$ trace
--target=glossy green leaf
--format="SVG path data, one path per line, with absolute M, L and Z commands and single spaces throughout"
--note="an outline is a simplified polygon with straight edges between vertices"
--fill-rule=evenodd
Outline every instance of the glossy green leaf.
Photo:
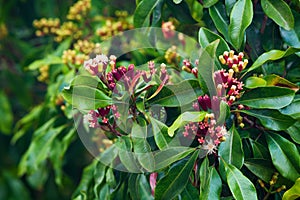
M 287 3 L 286 3 L 282 0 L 261 0 L 261 5 L 263 10 L 268 17 L 274 20 L 275 24 L 276 23 L 280 26 L 288 30 L 292 29 L 294 26 L 294 18 L 290 8 Z
M 208 8 L 212 6 L 218 2 L 220 0 L 203 0 L 203 6 L 204 8 Z
M 190 154 L 190 153 L 195 151 L 195 149 L 194 148 L 184 147 L 171 147 L 160 151 L 154 155 L 156 169 L 161 169 L 166 167 L 175 162 L 184 158 Z
M 222 55 L 224 51 L 229 51 L 230 49 L 229 47 L 223 38 L 206 28 L 202 27 L 201 27 L 199 31 L 199 41 L 202 48 L 204 48 L 208 46 L 209 44 L 218 39 L 220 40 L 219 44 L 216 50 L 216 54 L 218 55 Z
M 252 109 L 254 110 L 243 110 L 239 111 L 241 112 L 259 119 L 262 124 L 263 125 L 267 128 L 271 130 L 279 131 L 281 130 L 285 130 L 291 126 L 295 123 L 295 120 L 292 118 L 286 115 L 281 114 L 278 110 L 258 110 Z
M 171 137 L 173 137 L 176 130 L 181 127 L 190 122 L 199 122 L 203 120 L 206 114 L 206 112 L 184 112 L 186 113 L 182 113 L 174 122 L 168 129 L 168 135 Z
M 294 200 L 299 198 L 300 196 L 300 178 L 298 178 L 295 183 L 290 189 L 285 192 L 282 198 L 282 200 Z
M 72 105 L 76 108 L 80 110 L 84 110 L 87 111 L 96 109 L 101 107 L 105 107 L 112 104 L 112 101 L 110 97 L 109 97 L 100 90 L 92 87 L 84 86 L 75 86 L 77 87 L 65 88 L 62 92 L 62 94 L 66 101 Z
M 247 177 L 243 175 L 243 173 L 233 165 L 229 164 L 228 164 L 223 161 L 225 167 L 226 173 L 227 181 L 229 188 L 235 199 L 252 200 L 258 200 L 256 190 L 253 184 Z
M 102 82 L 97 76 L 83 75 L 78 75 L 71 81 L 70 85 L 71 87 L 78 86 L 88 86 L 93 88 L 97 88 L 101 90 L 103 89 L 103 90 L 107 89 L 107 86 L 104 84 Z
M 247 71 L 248 72 L 249 72 L 256 69 L 267 62 L 270 61 L 278 60 L 282 58 L 293 54 L 298 51 L 299 51 L 299 49 L 293 48 L 289 48 L 285 51 L 277 50 L 272 50 L 264 53 L 257 58 L 257 59 Z
M 232 9 L 230 16 L 230 21 L 229 28 L 228 30 L 232 45 L 234 46 L 236 50 L 239 50 L 244 40 L 245 31 L 247 27 L 251 24 L 253 16 L 253 6 L 251 0 L 238 0 Z
M 0 91 L 0 115 L 1 119 L 0 128 L 0 132 L 7 134 L 10 134 L 11 132 L 12 125 L 13 121 L 13 115 L 11 107 L 8 99 L 4 92 Z
M 224 124 L 229 117 L 230 115 L 230 108 L 226 102 L 225 101 L 221 101 L 220 104 L 220 112 L 217 120 L 217 124 L 219 125 Z
M 204 200 L 211 200 L 220 199 L 221 192 L 222 188 L 222 182 L 217 171 L 214 167 L 209 167 L 208 162 L 207 156 L 202 163 L 201 167 L 200 168 L 200 194 L 199 199 Z
M 150 16 L 152 12 L 155 7 L 159 2 L 161 0 L 142 0 L 137 6 L 134 15 L 134 24 L 135 28 L 146 27 L 148 27 L 150 24 Z
M 116 158 L 118 156 L 119 150 L 120 147 L 115 144 L 112 145 L 103 152 L 100 154 L 99 159 L 100 162 L 107 166 L 113 167 L 112 162 L 113 164 L 113 162 Z
M 244 153 L 242 147 L 242 142 L 239 134 L 234 126 L 232 126 L 232 127 L 229 131 L 229 135 L 226 139 L 226 141 L 221 143 L 219 147 L 219 154 L 222 158 L 224 160 L 228 163 L 233 165 L 237 167 L 237 168 L 241 168 L 244 162 Z
M 141 174 L 130 174 L 130 176 L 128 182 L 128 189 L 131 196 L 131 199 L 145 199 L 149 200 L 153 199 L 153 196 L 151 194 L 150 188 L 148 185 L 148 179 L 147 181 L 145 175 Z
M 153 154 L 151 151 L 151 148 L 147 140 L 148 135 L 147 132 L 147 126 L 142 126 L 135 123 L 134 123 L 132 128 L 131 137 L 133 143 L 133 147 L 134 153 L 136 156 L 139 162 L 143 168 L 150 172 L 154 171 L 155 166 L 155 162 Z
M 263 77 L 266 81 L 268 86 L 276 86 L 289 88 L 295 91 L 296 93 L 299 89 L 299 86 L 293 83 L 286 79 L 275 74 L 270 74 L 272 75 L 268 75 L 264 77 Z
M 294 100 L 292 103 L 285 107 L 279 110 L 282 114 L 291 116 L 292 117 L 296 119 L 300 119 L 300 99 L 296 99 L 298 100 Z
M 213 74 L 215 70 L 215 62 L 214 62 L 216 54 L 216 50 L 219 44 L 220 40 L 219 39 L 215 41 L 214 41 L 204 48 L 200 55 L 199 59 L 199 63 L 197 67 L 198 69 L 198 79 L 201 87 L 204 93 L 209 93 L 211 97 L 212 96 L 216 95 L 216 89 Z M 201 43 L 200 40 L 199 43 Z
M 269 87 L 262 87 L 256 88 L 244 93 L 238 102 L 241 104 L 246 105 L 252 108 L 256 108 L 263 109 L 267 108 L 270 109 L 279 109 L 284 107 L 290 104 L 293 100 L 295 93 L 296 92 L 292 90 L 287 88 L 275 87 L 271 86 Z
M 173 85 L 168 85 L 164 86 L 158 94 L 154 97 L 150 99 L 146 100 L 146 103 L 153 105 L 157 104 L 162 106 L 171 107 L 177 107 L 189 104 L 197 99 L 197 97 L 203 94 L 200 89 L 200 86 L 198 80 L 194 80 L 190 79 L 192 80 L 185 80 Z M 147 96 L 151 97 L 156 90 L 157 90 L 158 86 L 154 86 L 147 91 L 148 92 Z
M 168 127 L 163 123 L 153 118 L 150 118 L 153 132 L 154 137 L 156 144 L 159 148 L 160 150 L 165 149 L 169 147 L 169 144 L 172 139 L 168 134 Z
M 198 199 L 199 197 L 199 192 L 195 186 L 193 186 L 191 182 L 188 182 L 186 186 L 180 195 L 182 199 L 183 200 L 191 200 Z
M 286 44 L 292 47 L 299 48 L 300 48 L 300 13 L 298 12 L 293 12 L 295 21 L 295 24 L 293 29 L 289 30 L 283 29 L 285 28 L 280 27 L 280 33 L 283 40 Z
M 225 0 L 225 4 L 227 16 L 230 16 L 231 11 L 233 7 L 237 0 Z
M 286 131 L 296 143 L 300 144 L 300 122 L 299 118 L 297 122 L 296 122 L 286 130 Z
M 224 37 L 228 42 L 229 40 L 228 29 L 229 23 L 229 19 L 226 15 L 225 7 L 224 7 L 223 3 L 220 2 L 215 5 L 209 8 L 209 14 L 215 25 L 217 29 Z M 219 53 L 216 55 L 222 55 L 223 53 L 223 52 L 221 54 Z M 210 42 L 212 42 L 211 40 Z
M 181 3 L 183 1 L 181 0 L 173 0 L 174 3 L 177 4 Z
M 271 179 L 276 170 L 274 168 L 271 161 L 261 158 L 256 158 L 252 159 L 247 159 L 244 164 L 250 171 L 258 177 L 265 182 L 269 182 Z
M 268 150 L 265 145 L 263 145 L 258 142 L 251 140 L 250 139 L 251 143 L 251 144 L 253 152 L 253 157 L 255 158 L 270 159 L 270 155 Z
M 200 151 L 195 151 L 189 159 L 181 162 L 171 168 L 170 169 L 168 173 L 161 179 L 157 182 L 157 185 L 155 189 L 155 199 L 172 199 L 182 192 L 184 189 L 189 179 L 190 174 L 194 166 L 194 164 L 198 156 L 199 152 Z
M 250 77 L 246 79 L 245 83 L 245 87 L 251 89 L 259 87 L 263 87 L 267 85 L 266 79 L 265 81 L 263 78 L 255 77 Z
M 300 155 L 295 145 L 291 142 L 284 138 L 278 134 L 269 134 L 265 133 L 266 138 L 268 145 L 269 150 L 271 155 L 272 161 L 274 165 L 280 174 L 284 177 L 290 180 L 295 181 L 300 175 Z
M 100 162 L 98 162 L 95 167 L 94 170 L 94 185 L 93 190 L 96 198 L 99 198 L 99 191 L 101 187 L 101 185 L 104 180 L 106 172 L 106 166 L 104 165 Z
M 117 143 L 115 143 L 119 149 L 119 157 L 121 162 L 129 172 L 140 172 L 141 170 L 139 165 L 137 162 L 137 156 L 133 151 L 133 146 L 132 142 L 129 137 L 123 135 Z

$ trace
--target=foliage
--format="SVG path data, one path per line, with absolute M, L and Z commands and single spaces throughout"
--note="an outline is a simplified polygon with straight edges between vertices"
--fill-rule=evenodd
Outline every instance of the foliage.
M 30 199 L 29 193 L 34 193 L 33 198 L 38 198 L 34 192 L 42 189 L 51 190 L 55 182 L 59 189 L 61 198 L 72 195 L 72 199 L 232 199 L 296 199 L 299 195 L 300 160 L 299 71 L 298 67 L 300 62 L 299 1 L 269 0 L 254 1 L 248 0 L 142 0 L 126 3 L 123 12 L 118 9 L 117 2 L 81 0 L 73 4 L 67 2 L 64 7 L 67 12 L 32 21 L 36 31 L 34 36 L 31 28 L 30 42 L 10 40 L 4 30 L 9 23 L 1 18 L 0 50 L 5 53 L 1 62 L 5 66 L 3 84 L 7 89 L 0 93 L 0 115 L 4 121 L 0 126 L 0 132 L 7 135 L 15 147 L 20 145 L 22 155 L 14 172 L 7 170 L 1 172 L 1 184 L 13 191 L 18 188 L 24 198 Z M 16 56 L 3 50 L 8 45 L 18 44 L 23 56 L 23 63 L 18 63 Z M 72 166 L 81 167 L 86 165 L 78 184 L 77 173 L 70 173 Z M 17 77 L 8 67 L 10 62 L 23 67 L 16 70 L 25 73 Z M 91 160 L 83 149 L 80 139 L 96 159 Z M 27 93 L 41 90 L 41 94 L 37 93 L 32 97 Z M 19 101 L 10 101 L 9 94 Z M 23 84 L 23 75 L 28 81 Z M 16 170 L 22 179 L 17 179 Z M 37 18 L 43 17 L 37 13 Z

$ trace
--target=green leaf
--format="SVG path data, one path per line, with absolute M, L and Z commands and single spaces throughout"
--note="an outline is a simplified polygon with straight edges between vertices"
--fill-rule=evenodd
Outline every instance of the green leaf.
M 245 87 L 251 89 L 259 87 L 263 87 L 267 85 L 266 79 L 265 81 L 263 78 L 255 77 L 250 77 L 246 79 L 245 83 Z
M 289 127 L 286 131 L 296 143 L 300 144 L 300 121 L 299 119 L 296 123 Z
M 300 178 L 298 178 L 295 183 L 290 189 L 285 192 L 282 198 L 282 200 L 294 200 L 300 197 Z
M 142 0 L 137 6 L 134 15 L 134 24 L 135 28 L 146 27 L 148 27 L 150 24 L 150 16 L 152 12 L 156 6 L 159 2 L 161 0 Z
M 252 109 L 254 110 L 241 110 L 240 112 L 244 113 L 251 116 L 258 118 L 262 124 L 263 125 L 267 128 L 271 130 L 279 131 L 281 130 L 285 130 L 291 126 L 295 123 L 295 120 L 292 118 L 286 115 L 281 114 L 278 110 L 258 110 Z
M 191 182 L 188 182 L 182 193 L 180 195 L 182 199 L 183 200 L 191 200 L 198 199 L 199 197 L 199 191 L 195 188 L 197 187 L 193 186 Z
M 176 4 L 172 1 L 174 0 L 166 0 L 168 7 L 171 11 L 173 16 L 180 22 L 186 24 L 194 24 L 198 22 L 194 19 L 193 18 L 191 14 L 190 9 L 186 1 L 182 1 L 178 4 Z
M 163 123 L 151 117 L 151 119 L 150 117 L 153 133 L 156 144 L 159 148 L 161 150 L 165 149 L 169 147 L 169 143 L 170 143 L 172 139 L 168 134 L 168 127 Z
M 181 0 L 173 0 L 174 3 L 177 4 L 181 3 L 183 1 Z
M 209 44 L 218 39 L 220 40 L 219 44 L 216 50 L 216 54 L 218 55 L 222 55 L 224 51 L 229 51 L 230 49 L 229 47 L 223 38 L 206 28 L 202 27 L 201 27 L 199 31 L 199 41 L 202 48 L 204 48 L 208 46 Z
M 270 61 L 278 60 L 284 57 L 294 54 L 294 53 L 299 51 L 299 49 L 293 48 L 289 48 L 285 51 L 277 50 L 272 50 L 264 53 L 257 58 L 257 59 L 247 71 L 247 73 L 251 71 L 256 69 L 267 62 Z
M 190 122 L 199 122 L 203 120 L 206 114 L 206 112 L 184 112 L 186 113 L 182 113 L 174 122 L 168 129 L 168 134 L 171 138 L 172 137 L 174 136 L 174 132 L 179 128 Z
M 270 155 L 268 149 L 263 145 L 258 142 L 251 140 L 250 139 L 251 143 L 253 152 L 253 157 L 255 158 L 259 158 L 270 159 Z
M 112 104 L 112 101 L 110 97 L 109 97 L 100 90 L 95 88 L 86 86 L 81 86 L 80 84 L 80 86 L 65 88 L 63 89 L 62 94 L 65 100 L 76 108 L 80 110 L 88 111 L 103 107 L 105 107 Z
M 185 80 L 177 84 L 164 86 L 158 94 L 154 97 L 145 101 L 151 105 L 157 104 L 162 106 L 171 107 L 177 107 L 189 104 L 197 99 L 197 97 L 203 94 L 200 89 L 200 86 L 198 80 L 194 80 L 190 79 L 192 80 Z M 148 90 L 146 95 L 147 97 L 151 97 L 153 93 L 157 90 L 158 86 L 154 86 Z
M 11 107 L 9 101 L 7 97 L 3 91 L 0 91 L 0 116 L 1 120 L 0 127 L 0 132 L 7 134 L 10 134 L 11 132 L 12 125 L 13 121 L 13 115 Z
M 85 199 L 84 196 L 88 193 L 89 187 L 92 182 L 94 177 L 94 173 L 95 167 L 97 164 L 97 160 L 94 160 L 92 163 L 84 168 L 82 176 L 78 185 L 76 189 L 72 195 L 72 199 L 77 199 L 75 198 L 81 199 Z
M 242 172 L 233 165 L 227 163 L 223 161 L 225 167 L 226 173 L 227 181 L 229 188 L 235 199 L 252 200 L 257 200 L 257 197 L 256 190 L 252 182 L 245 176 L 244 176 Z
M 238 0 L 232 9 L 230 16 L 230 21 L 229 28 L 228 30 L 232 45 L 234 46 L 236 50 L 239 50 L 244 40 L 245 31 L 247 27 L 251 24 L 253 16 L 253 6 L 251 0 Z
M 114 143 L 117 145 L 119 154 L 118 153 L 121 162 L 129 172 L 134 172 L 132 173 L 140 172 L 141 170 L 139 165 L 137 162 L 136 152 L 135 154 L 133 151 L 133 146 L 132 142 L 128 136 L 122 136 L 117 143 Z
M 143 126 L 139 125 L 136 123 L 134 123 L 132 129 L 131 136 L 133 144 L 134 153 L 138 159 L 139 163 L 141 164 L 143 168 L 150 172 L 154 171 L 155 166 L 155 162 L 153 154 L 151 151 L 151 148 L 148 142 L 147 141 L 147 126 Z
M 204 8 L 208 8 L 212 6 L 218 2 L 220 0 L 203 0 L 203 6 Z
M 63 63 L 61 57 L 59 56 L 51 55 L 47 55 L 45 58 L 38 60 L 35 61 L 28 66 L 29 71 L 30 70 L 34 70 L 38 69 L 43 66 L 46 65 L 61 64 Z
M 99 191 L 104 180 L 106 172 L 106 166 L 101 163 L 102 162 L 97 162 L 97 163 L 94 169 L 94 188 L 93 186 L 94 193 L 96 198 L 99 198 Z
M 128 189 L 131 196 L 131 199 L 145 199 L 149 200 L 154 198 L 152 196 L 151 194 L 150 187 L 147 187 L 149 183 L 147 181 L 145 175 L 141 174 L 130 174 L 129 180 L 128 183 Z
M 292 103 L 285 107 L 279 110 L 282 114 L 291 116 L 292 117 L 295 119 L 300 119 L 300 99 L 296 99 L 298 100 L 294 100 Z
M 232 127 L 229 131 L 229 135 L 226 139 L 226 141 L 221 143 L 219 147 L 219 154 L 226 162 L 235 166 L 238 168 L 241 168 L 244 162 L 244 154 L 242 146 L 242 142 L 240 136 L 235 127 L 236 126 L 232 126 Z
M 216 89 L 213 74 L 215 70 L 215 58 L 216 50 L 220 41 L 219 39 L 215 41 L 214 41 L 204 48 L 200 55 L 199 59 L 199 63 L 197 67 L 198 69 L 198 79 L 201 87 L 204 93 L 209 93 L 211 97 L 216 95 Z M 199 43 L 201 43 L 200 40 Z
M 224 124 L 227 119 L 230 115 L 230 108 L 226 102 L 225 101 L 221 101 L 220 104 L 220 112 L 219 116 L 217 120 L 217 124 L 219 125 Z
M 283 0 L 261 0 L 261 4 L 262 8 L 266 15 L 272 19 L 273 20 L 280 26 L 288 30 L 292 29 L 294 26 L 294 18 L 290 8 Z
M 299 86 L 291 82 L 286 79 L 274 74 L 270 74 L 272 75 L 268 75 L 264 77 L 264 80 L 266 80 L 268 86 L 276 86 L 289 88 L 295 91 L 296 93 L 299 89 Z
M 160 151 L 154 155 L 155 163 L 156 164 L 155 166 L 157 170 L 164 168 L 175 162 L 184 158 L 190 154 L 190 153 L 195 151 L 195 149 L 194 148 L 184 147 L 171 147 Z
M 166 175 L 166 176 L 159 180 L 155 189 L 155 199 L 172 199 L 182 192 L 189 179 L 190 174 L 194 166 L 194 164 L 198 156 L 199 152 L 200 151 L 195 151 L 189 159 L 181 162 L 172 167 Z
M 271 161 L 261 158 L 254 158 L 252 159 L 247 159 L 244 164 L 250 171 L 265 182 L 269 182 L 271 179 L 276 170 L 274 168 Z
M 296 92 L 292 90 L 287 88 L 275 87 L 271 86 L 269 87 L 262 87 L 256 88 L 244 93 L 238 102 L 241 104 L 246 105 L 252 108 L 256 108 L 263 109 L 267 108 L 270 109 L 279 109 L 284 107 L 290 104 L 293 100 L 295 93 Z
M 281 27 L 280 28 L 280 33 L 283 40 L 286 44 L 292 47 L 299 48 L 300 48 L 300 16 L 299 12 L 294 12 L 295 22 L 294 28 L 290 30 L 287 30 Z
M 284 177 L 290 180 L 295 181 L 300 175 L 300 155 L 295 145 L 291 142 L 284 138 L 278 134 L 269 134 L 265 133 L 266 138 L 268 145 L 269 150 L 271 155 L 272 161 L 274 165 L 280 174 Z
M 215 5 L 209 8 L 209 14 L 215 25 L 215 26 L 220 33 L 224 36 L 227 41 L 229 41 L 228 28 L 229 24 L 229 20 L 227 16 L 226 15 L 225 9 L 223 3 L 220 2 Z M 217 55 L 221 55 L 223 54 L 223 52 L 220 54 L 220 51 Z
M 209 167 L 208 165 L 208 161 L 207 156 L 200 167 L 200 194 L 199 199 L 211 200 L 220 199 L 221 192 L 222 188 L 222 182 L 217 171 L 214 167 Z
M 237 0 L 225 0 L 225 4 L 227 16 L 229 16 L 233 7 Z
M 26 172 L 30 174 L 38 170 L 45 160 L 50 156 L 50 152 L 54 142 L 57 136 L 65 129 L 65 125 L 54 128 L 53 125 L 55 118 L 52 119 L 54 120 L 50 120 L 37 130 L 35 132 L 31 143 L 25 154 L 23 156 L 19 164 L 19 175 L 23 175 Z
M 78 75 L 71 81 L 70 85 L 71 87 L 78 86 L 88 86 L 93 88 L 97 88 L 101 90 L 106 90 L 107 88 L 108 87 L 104 84 L 102 82 L 97 76 L 83 75 Z

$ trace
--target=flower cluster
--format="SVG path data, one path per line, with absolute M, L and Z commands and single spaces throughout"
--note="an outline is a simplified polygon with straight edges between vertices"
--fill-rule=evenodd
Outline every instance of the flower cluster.
M 115 13 L 117 17 L 116 19 L 109 18 L 105 20 L 105 25 L 100 28 L 99 27 L 96 31 L 96 35 L 100 36 L 103 40 L 107 39 L 118 34 L 124 32 L 122 31 L 133 29 L 133 25 L 127 19 L 128 13 L 125 11 L 116 11 L 116 13 Z
M 44 65 L 40 67 L 39 70 L 40 74 L 37 79 L 41 82 L 46 82 L 48 80 L 49 76 L 49 65 Z
M 185 125 L 185 129 L 183 133 L 184 137 L 197 140 L 201 146 L 201 148 L 207 151 L 207 154 L 211 154 L 216 152 L 217 148 L 218 145 L 225 140 L 225 136 L 227 135 L 227 131 L 224 125 L 216 125 L 216 122 L 214 114 L 206 114 L 205 118 L 203 121 L 199 122 L 190 122 L 189 124 Z
M 78 65 L 82 65 L 83 64 L 85 60 L 89 58 L 90 57 L 84 54 L 76 54 L 78 53 L 74 50 L 68 49 L 63 52 L 62 59 L 63 63 L 68 64 Z
M 111 118 L 115 117 L 116 118 L 120 118 L 121 115 L 120 114 L 117 109 L 117 106 L 115 105 L 110 105 L 103 108 L 99 108 L 96 110 L 90 110 L 88 114 L 84 115 L 84 121 L 92 128 L 104 128 L 103 125 L 104 126 L 110 125 L 110 122 L 108 121 L 115 121 Z M 101 126 L 99 125 L 102 124 L 103 126 Z
M 177 47 L 175 46 L 173 46 L 168 49 L 167 50 L 164 56 L 168 64 L 173 64 L 177 65 L 177 64 L 180 60 L 180 56 L 178 52 L 177 51 Z
M 87 40 L 78 40 L 74 45 L 74 49 L 77 50 L 77 51 L 82 53 L 88 55 L 95 51 L 97 48 L 97 50 L 99 49 L 100 51 L 100 43 L 94 43 Z
M 74 4 L 74 5 L 70 7 L 69 12 L 67 15 L 67 19 L 72 20 L 77 20 L 79 21 L 86 16 L 86 14 L 90 11 L 91 7 L 91 0 L 79 0 L 79 1 Z
M 57 43 L 61 41 L 65 38 L 71 36 L 76 39 L 77 39 L 82 35 L 82 31 L 80 31 L 77 25 L 71 21 L 65 22 L 61 25 L 60 20 L 56 18 L 54 19 L 50 18 L 50 19 L 43 18 L 39 20 L 34 20 L 33 24 L 36 29 L 37 27 L 36 34 L 39 37 L 47 35 L 54 35 L 55 37 L 54 39 Z
M 230 52 L 226 51 L 222 54 L 224 55 L 220 55 L 219 58 L 220 62 L 224 65 L 226 65 L 234 70 L 234 72 L 239 72 L 243 70 L 247 66 L 248 62 L 248 60 L 246 59 L 244 59 L 244 55 L 241 51 L 238 55 L 235 55 L 233 50 L 228 51 Z
M 199 63 L 199 60 L 197 59 L 195 60 L 194 65 L 187 59 L 184 59 L 183 62 L 182 70 L 187 71 L 185 72 L 192 73 L 197 79 L 198 75 L 198 69 L 197 67 Z
M 56 34 L 56 31 L 59 29 L 60 25 L 60 20 L 57 18 L 53 18 L 45 19 L 47 18 L 43 18 L 39 20 L 34 20 L 33 23 L 34 27 L 38 29 L 37 31 L 36 29 L 36 35 L 39 36 L 43 36 L 49 34 Z
M 165 38 L 168 39 L 173 38 L 175 35 L 175 27 L 172 21 L 167 21 L 169 22 L 163 22 L 162 25 L 162 31 Z

